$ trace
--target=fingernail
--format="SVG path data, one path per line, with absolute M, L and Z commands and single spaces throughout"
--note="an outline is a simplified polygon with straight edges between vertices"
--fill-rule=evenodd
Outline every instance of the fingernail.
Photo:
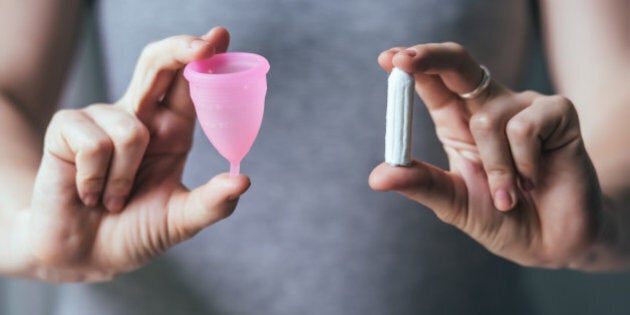
M 113 196 L 115 197 L 110 197 L 106 199 L 105 206 L 111 211 L 116 212 L 122 210 L 123 206 L 124 206 L 125 198 L 120 196 Z
M 197 50 L 204 46 L 209 45 L 209 42 L 199 39 L 195 39 L 197 40 L 193 40 L 190 44 L 190 48 L 194 50 Z
M 495 192 L 495 206 L 498 210 L 502 210 L 503 211 L 511 209 L 513 201 L 513 199 L 509 193 L 504 189 L 500 189 Z

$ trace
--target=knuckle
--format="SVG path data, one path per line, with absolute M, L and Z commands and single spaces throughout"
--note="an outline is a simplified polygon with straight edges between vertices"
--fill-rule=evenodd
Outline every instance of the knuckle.
M 458 43 L 454 42 L 446 42 L 445 45 L 450 51 L 452 51 L 455 56 L 457 56 L 457 63 L 455 67 L 455 69 L 459 71 L 463 70 L 463 69 L 468 62 L 464 62 L 472 59 L 468 52 L 464 46 Z
M 163 56 L 165 52 L 171 51 L 174 49 L 178 49 L 184 46 L 188 46 L 190 42 L 196 38 L 196 37 L 189 35 L 176 35 L 152 42 L 146 45 L 143 49 L 139 58 L 143 61 L 147 61 L 149 65 L 155 64 L 158 57 Z
M 84 108 L 85 111 L 90 112 L 96 110 L 105 109 L 112 106 L 106 103 L 92 103 Z
M 101 189 L 105 180 L 104 177 L 93 174 L 77 174 L 78 179 L 77 182 L 81 190 L 88 193 L 95 192 L 99 192 Z
M 76 120 L 79 114 L 77 110 L 67 109 L 63 109 L 58 111 L 53 115 L 50 125 L 63 124 L 64 124 L 71 121 Z
M 488 175 L 490 181 L 496 181 L 511 180 L 513 177 L 514 171 L 513 173 L 512 167 L 504 165 L 498 164 L 494 165 L 491 165 L 485 168 Z
M 425 59 L 431 55 L 432 51 L 427 45 L 419 45 L 411 47 L 416 53 L 417 58 L 420 59 Z
M 416 69 L 420 71 L 424 71 L 428 69 L 432 66 L 432 61 L 433 49 L 426 45 L 418 45 L 411 48 L 417 53 L 415 58 L 416 66 L 415 64 Z
M 571 101 L 567 98 L 562 96 L 554 96 L 555 101 L 557 106 L 559 110 L 570 115 L 571 117 L 576 116 L 577 116 L 577 111 L 575 107 Z
M 544 100 L 545 100 L 554 106 L 561 107 L 565 107 L 569 101 L 565 97 L 558 95 L 552 95 L 544 98 Z
M 96 137 L 87 141 L 83 142 L 79 151 L 82 151 L 85 155 L 90 156 L 109 155 L 113 150 L 113 144 L 110 138 L 105 136 L 100 137 Z
M 116 124 L 112 129 L 112 137 L 117 146 L 124 148 L 129 148 L 139 146 L 143 146 L 148 143 L 149 137 L 149 132 L 146 126 L 139 121 L 135 119 L 126 119 L 122 120 L 119 120 Z
M 159 49 L 160 43 L 160 41 L 155 41 L 148 43 L 142 50 L 140 55 L 140 59 L 143 60 L 147 60 L 152 58 Z
M 120 178 L 115 178 L 109 179 L 108 184 L 107 182 L 108 188 L 108 194 L 112 193 L 119 194 L 126 194 L 133 184 L 133 180 L 130 178 L 122 177 L 118 177 Z
M 155 41 L 148 44 L 144 47 L 140 55 L 138 62 L 138 68 L 146 71 L 150 69 L 154 69 L 158 62 L 160 54 L 161 55 L 163 48 L 162 49 L 163 44 L 161 43 L 165 40 Z
M 534 125 L 529 121 L 527 121 L 521 118 L 515 117 L 508 122 L 506 128 L 506 132 L 509 139 L 519 140 L 530 139 L 536 137 L 536 129 Z
M 446 41 L 448 42 L 444 42 L 443 45 L 450 50 L 451 50 L 458 54 L 467 54 L 467 51 L 464 46 L 456 42 L 450 41 Z
M 499 116 L 486 112 L 480 112 L 473 115 L 470 120 L 470 128 L 473 133 L 485 134 L 490 133 L 496 130 L 500 125 L 500 120 Z
M 76 120 L 78 112 L 77 114 L 76 110 L 63 109 L 58 111 L 53 115 L 49 124 L 46 131 L 44 142 L 47 147 L 55 143 L 59 134 L 63 133 L 64 126 L 68 125 L 74 120 Z
M 576 111 L 572 102 L 567 98 L 563 96 L 559 95 L 551 95 L 553 96 L 548 96 L 541 99 L 541 102 L 547 103 L 546 106 L 551 106 L 557 110 L 564 113 L 572 113 Z
M 537 92 L 532 90 L 526 90 L 519 93 L 518 92 L 518 97 L 524 100 L 532 100 L 540 96 L 541 95 Z

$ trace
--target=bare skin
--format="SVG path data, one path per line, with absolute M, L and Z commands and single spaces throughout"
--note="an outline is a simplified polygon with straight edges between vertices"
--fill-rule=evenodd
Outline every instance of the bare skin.
M 416 160 L 410 168 L 399 168 L 383 164 L 376 168 L 371 175 L 370 184 L 375 190 L 398 190 L 406 196 L 430 207 L 444 221 L 461 229 L 494 253 L 523 265 L 556 268 L 568 266 L 586 251 L 596 238 L 599 211 L 602 207 L 602 197 L 597 184 L 597 177 L 581 139 L 577 113 L 571 102 L 564 98 L 544 96 L 533 92 L 514 93 L 493 81 L 483 95 L 467 102 L 456 94 L 472 90 L 481 79 L 481 71 L 478 64 L 456 43 L 420 45 L 405 49 L 399 48 L 384 52 L 378 60 L 386 71 L 394 66 L 415 75 L 417 91 L 425 102 L 436 125 L 437 134 L 449 158 L 450 168 L 448 172 Z

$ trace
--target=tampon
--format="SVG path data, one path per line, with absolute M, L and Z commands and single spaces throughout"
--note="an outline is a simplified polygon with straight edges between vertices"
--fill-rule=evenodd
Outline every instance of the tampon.
M 412 147 L 411 149 L 412 139 L 413 103 L 414 97 L 414 80 L 413 76 L 397 68 L 393 68 L 388 80 L 387 107 L 386 119 L 385 152 L 385 161 L 392 166 L 411 166 Z

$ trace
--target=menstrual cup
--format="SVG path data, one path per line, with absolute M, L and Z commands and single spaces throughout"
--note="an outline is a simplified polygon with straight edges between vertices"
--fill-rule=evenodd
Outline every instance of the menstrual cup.
M 230 162 L 230 173 L 233 177 L 239 174 L 240 162 L 249 151 L 259 131 L 263 116 L 267 85 L 266 80 L 266 75 L 270 68 L 268 61 L 263 57 L 257 54 L 238 52 L 217 54 L 207 59 L 191 62 L 184 68 L 184 77 L 189 81 L 190 93 L 201 127 L 209 140 L 221 155 Z

